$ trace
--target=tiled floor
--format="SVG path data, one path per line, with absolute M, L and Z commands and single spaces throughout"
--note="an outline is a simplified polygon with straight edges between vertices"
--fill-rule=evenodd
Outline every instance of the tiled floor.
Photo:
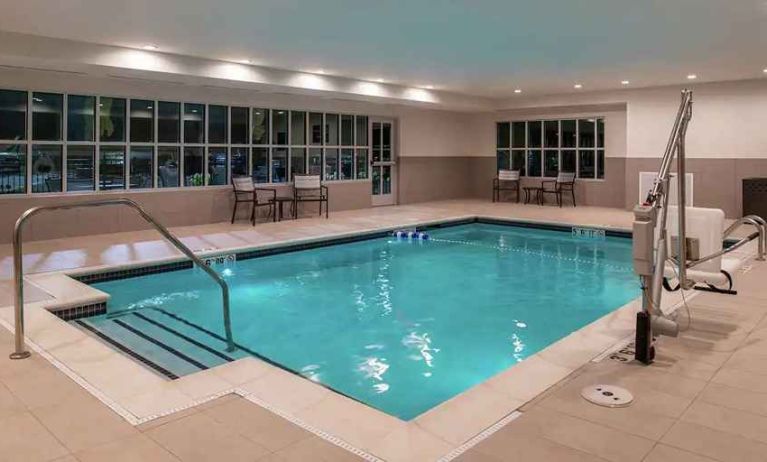
M 739 296 L 703 294 L 691 301 L 692 327 L 677 339 L 660 338 L 657 362 L 649 367 L 607 359 L 588 364 L 522 408 L 523 415 L 459 456 L 462 461 L 610 460 L 631 461 L 731 461 L 767 460 L 767 287 L 767 264 L 754 263 L 750 271 L 738 276 Z M 32 460 L 131 461 L 178 460 L 341 461 L 358 458 L 249 401 L 231 395 L 134 427 L 37 355 L 23 362 L 6 359 L 12 343 L 10 333 L 0 330 L 0 461 Z M 220 249 L 298 237 L 307 238 L 385 225 L 400 225 L 452 215 L 487 215 L 627 228 L 631 215 L 622 211 L 592 208 L 562 209 L 454 201 L 366 211 L 337 213 L 329 221 L 312 219 L 251 227 L 244 225 L 214 225 L 177 230 L 189 244 Z M 173 251 L 148 232 L 90 238 L 75 238 L 27 244 L 29 266 L 37 271 L 121 263 L 146 259 L 155 251 L 171 256 Z M 578 394 L 582 386 L 600 382 L 616 383 L 629 388 L 637 397 L 632 407 L 606 410 L 586 403 Z M 406 435 L 381 434 L 381 447 L 374 455 L 391 460 L 434 460 L 431 454 L 408 454 L 409 442 L 427 437 L 427 431 L 413 431 Z M 10 248 L 0 248 L 0 273 L 8 274 Z

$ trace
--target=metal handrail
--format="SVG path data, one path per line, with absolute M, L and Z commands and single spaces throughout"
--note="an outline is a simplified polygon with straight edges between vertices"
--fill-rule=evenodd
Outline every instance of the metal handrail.
M 115 205 L 126 205 L 136 210 L 143 219 L 152 226 L 166 239 L 204 271 L 221 287 L 223 306 L 223 317 L 227 346 L 227 351 L 234 351 L 235 347 L 231 327 L 229 296 L 228 284 L 219 274 L 207 265 L 165 227 L 159 223 L 138 204 L 132 200 L 125 198 L 89 201 L 63 205 L 34 207 L 27 210 L 16 221 L 13 238 L 15 297 L 14 304 L 15 330 L 15 351 L 10 355 L 10 359 L 23 359 L 29 357 L 30 353 L 26 349 L 24 339 L 24 309 L 22 247 L 21 235 L 25 222 L 33 216 L 43 211 L 58 210 L 64 210 L 83 207 L 93 207 Z
M 743 225 L 753 225 L 757 230 L 759 239 L 758 242 L 758 253 L 757 260 L 763 261 L 765 258 L 765 250 L 767 247 L 767 222 L 759 216 L 755 215 L 749 215 L 741 218 L 732 223 L 723 233 L 723 237 L 725 238 L 734 232 L 738 228 Z M 745 238 L 749 241 L 753 239 Z

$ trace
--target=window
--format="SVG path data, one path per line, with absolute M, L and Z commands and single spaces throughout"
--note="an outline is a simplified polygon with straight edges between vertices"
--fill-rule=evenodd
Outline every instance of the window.
M 174 146 L 161 146 L 158 148 L 157 163 L 157 183 L 159 188 L 166 188 L 179 187 L 179 167 L 180 163 L 179 148 Z
M 325 144 L 331 146 L 335 146 L 339 144 L 338 141 L 339 116 L 336 114 L 325 114 Z
M 183 134 L 184 132 L 184 143 L 197 144 L 201 144 L 205 142 L 205 106 L 202 104 L 196 104 L 184 103 Z
M 368 117 L 364 116 L 356 116 L 356 141 L 355 146 L 368 146 Z
M 344 180 L 350 180 L 354 178 L 353 174 L 354 162 L 354 149 L 345 148 L 341 150 L 340 166 L 339 175 L 339 179 Z
M 62 191 L 62 147 L 59 145 L 33 145 L 32 152 L 32 180 L 31 185 L 33 193 L 50 193 Z
M 126 100 L 121 98 L 101 97 L 99 100 L 99 115 L 100 133 L 99 138 L 101 142 L 125 142 L 125 136 Z
M 269 144 L 269 109 L 254 108 L 252 112 L 252 143 L 262 145 Z
M 154 177 L 153 179 L 154 166 L 153 155 L 154 151 L 153 147 L 141 146 L 131 146 L 129 164 L 130 168 L 129 183 L 131 189 L 146 189 L 154 187 Z
M 323 143 L 322 131 L 323 121 L 323 113 L 309 113 L 309 121 L 310 143 L 312 145 L 322 145 Z
M 338 180 L 338 148 L 329 148 L 325 150 L 325 165 L 324 163 L 325 180 Z
M 308 173 L 314 175 L 322 175 L 322 148 L 309 148 L 308 167 Z
M 231 107 L 231 119 L 230 124 L 231 140 L 232 144 L 248 144 L 249 142 L 248 138 L 249 110 L 247 107 Z
M 22 140 L 26 139 L 26 133 L 28 96 L 27 92 L 23 91 L 0 90 L 0 140 Z M 4 145 L 2 149 L 7 149 L 9 145 Z
M 231 151 L 231 165 L 230 163 L 231 175 L 232 177 L 237 176 L 248 176 L 248 148 L 244 147 L 234 147 Z
M 204 155 L 202 147 L 184 147 L 184 154 L 183 162 L 184 168 L 184 186 L 199 187 L 205 184 L 203 173 Z
M 95 146 L 82 146 L 72 145 L 67 148 L 67 191 L 93 191 L 95 188 Z
M 63 114 L 63 95 L 59 94 L 34 92 L 33 95 L 33 118 L 32 122 L 33 132 L 33 139 L 41 141 L 58 141 L 62 139 Z
M 67 101 L 67 141 L 93 142 L 95 139 L 95 112 L 96 98 L 92 96 L 87 96 L 69 95 Z
M 281 183 L 287 181 L 288 148 L 274 148 L 272 152 L 272 183 Z
M 130 101 L 130 141 L 135 142 L 150 143 L 154 141 L 154 102 L 149 100 L 142 100 L 134 99 Z
M 280 145 L 288 145 L 288 111 L 284 110 L 274 110 L 272 113 L 273 134 L 272 135 L 273 144 Z
M 269 148 L 259 147 L 254 147 L 251 152 L 252 178 L 255 183 L 269 183 Z
M 224 185 L 228 184 L 227 165 L 228 167 L 228 149 L 225 147 L 210 147 L 208 153 L 208 166 L 207 171 L 208 185 Z
M 356 149 L 356 179 L 368 179 L 368 149 Z
M 224 144 L 228 143 L 228 106 L 211 105 L 208 108 L 208 142 L 212 144 Z
M 604 118 L 593 117 L 577 119 L 496 122 L 496 146 L 497 168 L 519 170 L 522 176 L 555 178 L 560 172 L 576 173 L 579 178 L 603 179 L 605 158 L 604 145 Z
M 291 171 L 289 177 L 292 181 L 295 174 L 301 174 L 305 173 L 306 165 L 306 148 L 291 148 L 291 158 L 290 167 Z
M 11 145 L 0 145 L 0 194 L 18 194 L 26 192 L 26 180 L 27 176 L 26 167 L 26 145 L 15 144 Z
M 116 190 L 125 188 L 125 148 L 122 146 L 107 146 L 101 145 L 99 155 L 99 189 L 104 190 Z
M 180 103 L 166 102 L 159 101 L 158 106 L 158 141 L 162 143 L 176 143 L 180 142 Z
M 306 112 L 301 112 L 291 111 L 291 145 L 306 145 Z
M 354 117 L 350 115 L 341 115 L 341 145 L 346 146 L 353 146 L 354 144 L 353 136 L 354 132 Z

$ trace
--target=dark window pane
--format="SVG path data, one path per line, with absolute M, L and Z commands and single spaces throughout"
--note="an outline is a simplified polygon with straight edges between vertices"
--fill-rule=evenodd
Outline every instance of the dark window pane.
M 578 121 L 579 143 L 579 147 L 584 148 L 593 148 L 595 145 L 595 119 L 579 119 Z
M 70 145 L 67 149 L 67 191 L 93 191 L 95 188 L 95 150 L 94 146 L 74 146 Z M 69 100 L 71 103 L 71 96 Z
M 598 117 L 597 122 L 597 147 L 602 148 L 604 147 L 604 119 Z
M 125 189 L 125 148 L 122 146 L 101 146 L 99 156 L 99 188 L 103 190 Z
M 131 146 L 130 151 L 130 174 L 129 176 L 131 189 L 144 189 L 153 188 L 154 184 L 153 174 L 154 170 L 153 148 L 142 146 Z
M 576 148 L 576 120 L 561 120 L 561 147 L 569 147 Z
M 380 162 L 381 158 L 381 144 L 382 130 L 381 128 L 382 124 L 377 122 L 372 123 L 372 162 Z
M 273 132 L 272 136 L 273 144 L 284 145 L 288 145 L 288 111 L 284 110 L 273 110 L 272 115 Z
M 506 150 L 497 150 L 497 170 L 508 170 L 510 167 L 510 151 Z
M 513 150 L 511 156 L 511 170 L 519 171 L 521 176 L 523 176 L 526 174 L 525 161 L 525 150 Z
M 544 153 L 544 177 L 556 177 L 559 172 L 559 161 L 558 157 L 559 153 L 555 150 L 546 150 Z
M 0 139 L 9 140 L 21 140 L 26 138 L 27 98 L 27 92 L 22 91 L 0 90 Z M 7 149 L 8 145 L 3 147 Z
M 380 186 L 381 178 L 381 166 L 372 166 L 372 195 L 381 195 L 381 184 Z
M 353 140 L 354 124 L 354 117 L 351 115 L 341 115 L 341 144 L 345 146 L 352 146 L 354 142 Z
M 368 149 L 357 149 L 356 158 L 356 179 L 368 179 Z
M 149 100 L 130 100 L 130 140 L 133 142 L 154 142 L 154 102 Z
M 279 183 L 286 182 L 287 178 L 288 150 L 287 148 L 274 148 L 272 152 L 272 183 Z
M 526 148 L 526 122 L 512 122 L 512 147 L 517 148 Z
M 310 144 L 315 145 L 322 145 L 322 136 L 323 114 L 319 113 L 309 113 L 309 122 Z
M 291 148 L 290 153 L 291 157 L 290 170 L 291 168 L 290 176 L 291 182 L 293 179 L 295 174 L 301 174 L 305 173 L 306 156 L 306 152 L 305 148 Z
M 31 184 L 33 193 L 62 192 L 62 147 L 51 145 L 33 145 L 32 150 L 32 179 Z
M 180 142 L 180 103 L 166 102 L 158 102 L 158 141 L 165 143 L 176 143 Z
M 338 144 L 338 138 L 339 118 L 338 114 L 325 114 L 325 144 L 333 146 Z
M 252 112 L 252 144 L 269 144 L 269 109 L 254 108 Z
M 201 144 L 205 142 L 204 131 L 205 133 L 205 106 L 202 104 L 198 104 L 184 103 L 184 143 L 190 143 Z
M 259 183 L 269 183 L 269 148 L 261 147 L 252 148 L 252 157 L 251 161 L 252 165 L 252 177 L 254 182 Z
M 528 137 L 527 139 L 528 143 L 528 147 L 532 147 L 534 148 L 541 147 L 542 127 L 542 121 L 529 121 L 528 124 Z
M 62 139 L 63 107 L 63 95 L 50 93 L 39 93 L 33 93 L 33 140 L 57 141 Z
M 308 169 L 308 173 L 314 175 L 322 175 L 322 149 L 318 148 L 309 148 Z
M 236 147 L 232 148 L 231 155 L 231 176 L 243 176 L 248 174 L 248 148 L 242 147 Z
M 100 141 L 105 142 L 116 142 L 125 141 L 126 100 L 121 98 L 101 97 L 99 100 L 99 107 Z M 119 188 L 123 188 L 125 184 L 121 184 Z
M 357 146 L 368 146 L 368 117 L 364 116 L 356 116 L 356 138 L 355 142 Z
M 542 165 L 541 150 L 528 150 L 528 160 L 527 167 L 528 171 L 527 176 L 532 177 L 540 177 L 542 172 Z
M 244 107 L 231 107 L 231 123 L 230 127 L 231 133 L 231 140 L 232 144 L 248 144 L 248 134 L 249 112 L 248 108 Z
M 162 146 L 158 148 L 158 157 L 157 161 L 158 165 L 158 187 L 160 188 L 179 187 L 179 167 L 180 163 L 179 148 L 172 146 Z
M 501 122 L 496 124 L 497 136 L 497 148 L 510 148 L 510 122 Z
M 559 147 L 559 125 L 558 121 L 554 120 L 550 120 L 548 121 L 544 121 L 544 147 L 551 147 L 555 148 Z
M 184 186 L 204 186 L 204 181 L 203 170 L 204 156 L 202 147 L 184 147 Z
M 340 173 L 339 178 L 342 180 L 349 180 L 353 179 L 354 155 L 354 149 L 341 149 L 340 168 Z
M 381 180 L 382 186 L 382 194 L 391 194 L 391 187 L 392 183 L 391 181 L 392 177 L 391 175 L 392 167 L 388 165 L 384 165 L 386 166 L 382 166 L 382 176 Z
M 227 167 L 228 169 L 228 149 L 224 147 L 210 147 L 208 153 L 208 167 L 207 171 L 208 181 L 207 185 L 226 185 L 228 182 Z
M 324 166 L 325 180 L 334 180 L 338 179 L 338 148 L 330 148 L 325 150 L 325 159 Z
M 67 99 L 67 139 L 70 141 L 94 141 L 95 129 L 95 110 L 96 98 L 92 96 L 87 96 L 69 95 Z
M 598 150 L 597 153 L 597 178 L 602 179 L 604 178 L 605 166 L 605 155 L 603 150 Z
M 579 150 L 579 178 L 595 178 L 595 152 L 592 150 Z
M 306 112 L 301 112 L 291 111 L 291 145 L 302 145 L 306 144 Z
M 26 145 L 0 145 L 0 194 L 18 194 L 26 192 Z
M 228 143 L 228 106 L 210 105 L 208 108 L 208 138 L 208 142 L 212 144 L 217 143 L 225 144 Z
M 576 150 L 563 150 L 561 154 L 562 158 L 562 162 L 561 171 L 564 172 L 572 173 L 576 172 Z

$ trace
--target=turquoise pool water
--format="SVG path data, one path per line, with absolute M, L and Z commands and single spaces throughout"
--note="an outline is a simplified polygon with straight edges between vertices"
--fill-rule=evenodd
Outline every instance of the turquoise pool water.
M 240 261 L 221 268 L 230 285 L 234 338 L 239 344 L 297 372 L 385 412 L 408 420 L 485 380 L 637 297 L 639 292 L 631 266 L 631 240 L 607 236 L 603 241 L 577 238 L 565 232 L 486 224 L 469 224 L 430 230 L 430 242 L 407 242 L 388 237 Z M 219 290 L 199 268 L 94 284 L 111 295 L 108 314 L 130 309 L 149 314 L 157 308 L 219 334 L 223 333 Z

